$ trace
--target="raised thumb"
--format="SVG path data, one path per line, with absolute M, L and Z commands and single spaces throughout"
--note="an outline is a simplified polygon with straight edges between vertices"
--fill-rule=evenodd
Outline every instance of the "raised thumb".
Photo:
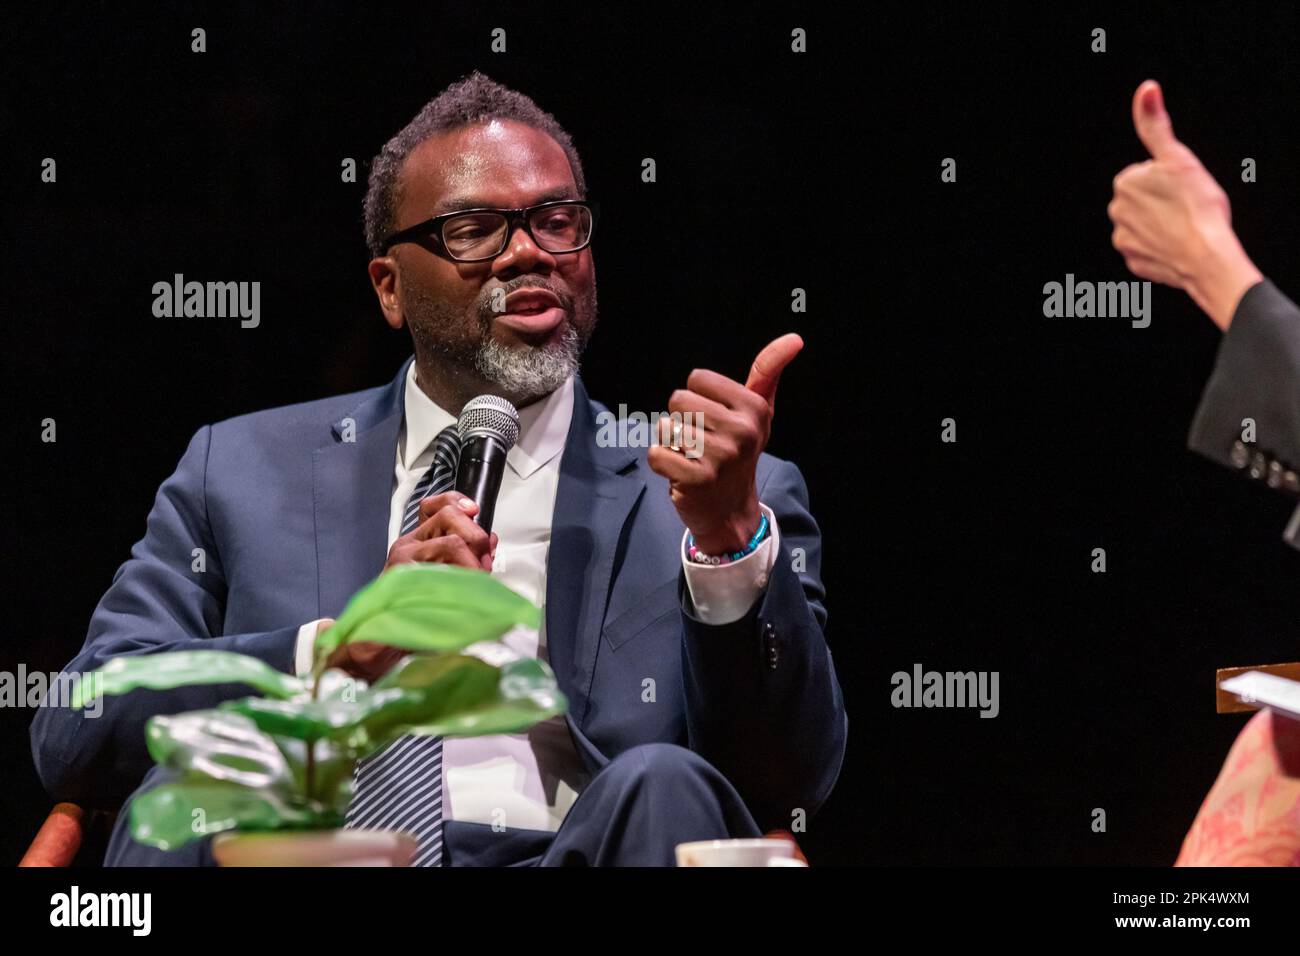
M 1149 79 L 1140 85 L 1135 93 L 1132 106 L 1134 126 L 1138 136 L 1152 158 L 1156 160 L 1183 159 L 1194 154 L 1175 137 L 1170 117 L 1165 108 L 1162 91 L 1158 82 Z

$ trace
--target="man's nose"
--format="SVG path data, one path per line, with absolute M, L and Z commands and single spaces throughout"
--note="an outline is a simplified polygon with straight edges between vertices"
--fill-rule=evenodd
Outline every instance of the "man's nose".
M 555 268 L 556 262 L 554 256 L 537 245 L 521 223 L 513 229 L 506 249 L 493 260 L 492 269 L 494 274 L 518 272 L 549 272 Z

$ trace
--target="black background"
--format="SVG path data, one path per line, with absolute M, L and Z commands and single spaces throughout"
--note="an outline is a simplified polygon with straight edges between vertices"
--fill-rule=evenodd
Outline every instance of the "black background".
M 608 405 L 655 411 L 697 365 L 740 377 L 765 341 L 794 328 L 808 345 L 783 378 L 771 451 L 802 466 L 824 535 L 831 643 L 850 714 L 849 755 L 837 790 L 802 840 L 814 863 L 1169 864 L 1244 717 L 1214 715 L 1214 668 L 1295 659 L 1300 557 L 1280 541 L 1288 505 L 1186 451 L 1185 437 L 1219 334 L 1182 292 L 1156 287 L 1150 329 L 1119 319 L 1044 319 L 1042 286 L 1048 281 L 1126 279 L 1105 212 L 1114 173 L 1145 156 L 1130 124 L 1130 95 L 1144 77 L 1161 79 L 1176 130 L 1230 193 L 1238 234 L 1260 268 L 1294 296 L 1300 206 L 1295 129 L 1297 14 L 1286 7 L 1150 5 L 1139 11 L 891 5 L 709 9 L 659 4 L 585 10 L 557 5 L 248 5 L 37 7 L 5 25 L 3 41 L 5 508 L 3 667 L 56 671 L 79 649 L 91 611 L 142 529 L 155 491 L 200 425 L 237 414 L 387 382 L 410 347 L 382 323 L 366 277 L 360 210 L 369 158 L 439 90 L 474 67 L 529 94 L 572 132 L 603 215 L 595 246 L 602 318 L 582 371 L 590 392 Z M 0 861 L 16 860 L 49 808 L 28 756 L 29 710 L 3 711 Z M 262 326 L 243 330 L 236 320 L 154 319 L 151 286 L 180 272 L 188 279 L 262 282 Z M 1002 712 L 892 709 L 890 675 L 919 662 L 929 669 L 1000 671 Z M 809 53 L 789 52 L 792 27 L 808 29 Z M 790 315 L 791 288 L 807 289 L 808 313 Z M 489 32 L 505 27 L 509 53 L 489 53 Z M 358 160 L 358 184 L 340 182 L 342 158 Z M 1107 549 L 1108 573 L 1090 573 L 1092 548 Z M 1258 183 L 1240 183 L 1244 156 L 1258 160 Z M 58 160 L 58 184 L 39 181 L 45 156 Z M 940 443 L 942 418 L 957 419 L 957 444 Z M 940 183 L 942 158 L 957 158 L 957 183 Z M 208 53 L 189 52 L 194 26 L 206 28 Z M 640 182 L 640 161 L 655 157 L 659 182 Z M 1107 29 L 1107 53 L 1090 53 L 1092 28 Z M 57 444 L 39 441 L 45 417 L 57 420 Z M 1107 832 L 1090 830 L 1095 807 L 1107 810 Z

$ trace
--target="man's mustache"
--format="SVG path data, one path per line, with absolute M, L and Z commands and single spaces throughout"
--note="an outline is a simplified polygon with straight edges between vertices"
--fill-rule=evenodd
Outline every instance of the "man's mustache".
M 494 318 L 504 312 L 493 309 L 493 303 L 499 295 L 501 302 L 513 292 L 532 289 L 548 291 L 558 299 L 568 318 L 572 320 L 574 303 L 573 297 L 546 282 L 533 279 L 525 279 L 499 287 L 488 292 L 480 303 L 479 314 L 481 321 L 485 327 L 489 326 Z

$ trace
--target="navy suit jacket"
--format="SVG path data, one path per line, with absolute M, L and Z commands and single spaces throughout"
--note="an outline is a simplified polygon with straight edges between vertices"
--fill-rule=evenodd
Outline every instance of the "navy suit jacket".
M 683 526 L 670 501 L 666 481 L 648 468 L 644 449 L 601 447 L 596 442 L 598 411 L 579 380 L 555 500 L 546 589 L 548 659 L 571 706 L 567 719 L 577 749 L 593 774 L 626 748 L 657 741 L 685 745 L 708 760 L 731 780 L 761 827 L 788 827 L 795 811 L 815 812 L 830 792 L 841 767 L 848 724 L 825 632 L 820 537 L 801 474 L 793 464 L 763 454 L 756 471 L 760 498 L 777 516 L 781 548 L 765 592 L 743 619 L 723 626 L 705 625 L 689 612 L 679 551 Z M 405 365 L 390 384 L 361 392 L 245 415 L 199 429 L 172 476 L 159 489 L 143 536 L 93 613 L 85 645 L 64 671 L 83 674 L 119 655 L 215 648 L 249 654 L 292 674 L 298 627 L 309 620 L 338 616 L 351 596 L 384 566 L 395 450 L 404 412 Z M 152 715 L 204 708 L 250 691 L 240 684 L 134 692 L 107 700 L 97 720 L 63 708 L 41 708 L 31 728 L 36 770 L 54 799 L 115 808 L 139 785 L 152 764 L 145 747 L 144 723 Z M 642 701 L 645 678 L 656 681 L 656 701 Z M 203 548 L 206 570 L 192 571 L 195 548 Z M 350 418 L 355 441 L 344 440 Z
M 1300 357 L 1300 309 L 1267 278 L 1248 289 L 1240 301 L 1218 351 L 1214 373 L 1207 384 L 1189 434 L 1189 447 L 1205 456 L 1275 490 L 1300 498 Z M 1300 550 L 1300 507 L 1296 508 L 1283 536 L 1290 545 Z M 1256 423 L 1255 441 L 1249 445 L 1241 439 L 1247 418 Z

